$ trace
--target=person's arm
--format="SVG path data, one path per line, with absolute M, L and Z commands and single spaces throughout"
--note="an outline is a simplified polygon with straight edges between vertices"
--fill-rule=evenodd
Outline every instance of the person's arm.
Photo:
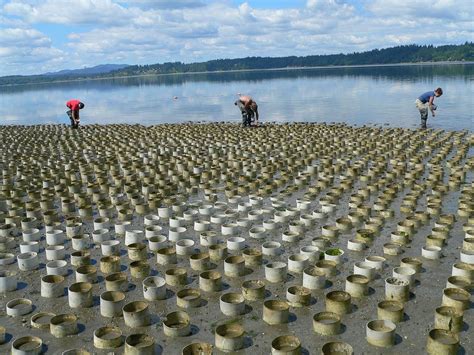
M 432 114 L 432 117 L 435 117 L 435 110 L 433 110 L 433 106 L 434 96 L 431 96 L 429 99 L 428 105 L 429 103 L 429 108 Z

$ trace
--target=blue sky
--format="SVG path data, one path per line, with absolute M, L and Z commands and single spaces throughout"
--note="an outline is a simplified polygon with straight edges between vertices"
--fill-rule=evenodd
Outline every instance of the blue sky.
M 193 62 L 219 58 L 233 58 L 251 56 L 277 56 L 343 53 L 389 47 L 404 44 L 458 44 L 474 40 L 474 7 L 471 0 L 284 0 L 261 0 L 257 1 L 217 0 L 0 0 L 0 75 L 35 74 L 64 69 L 71 69 L 107 63 L 150 64 L 171 61 Z

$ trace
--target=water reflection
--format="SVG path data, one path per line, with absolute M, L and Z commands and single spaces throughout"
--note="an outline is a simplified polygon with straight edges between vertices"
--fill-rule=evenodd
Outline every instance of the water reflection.
M 151 124 L 167 122 L 239 120 L 240 116 L 233 103 L 238 92 L 249 93 L 256 98 L 264 121 L 331 121 L 361 124 L 373 123 L 407 127 L 418 125 L 419 117 L 414 105 L 415 98 L 423 92 L 441 85 L 446 93 L 439 100 L 438 118 L 428 120 L 432 127 L 448 129 L 472 129 L 474 65 L 422 65 L 410 66 L 286 70 L 153 76 L 72 82 L 0 87 L 0 121 L 5 124 L 67 123 L 65 102 L 72 97 L 79 98 L 87 104 L 82 116 L 83 123 L 134 123 Z

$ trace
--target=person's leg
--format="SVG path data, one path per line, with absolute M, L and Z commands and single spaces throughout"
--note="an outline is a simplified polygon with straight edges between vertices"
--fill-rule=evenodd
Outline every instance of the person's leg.
M 254 114 L 254 112 L 250 108 L 246 110 L 247 115 L 248 119 L 248 125 L 251 126 L 253 120 Z
M 428 108 L 427 104 L 420 103 L 422 102 L 418 100 L 416 101 L 416 105 L 420 113 L 421 121 L 421 128 L 425 129 L 426 127 L 427 129 L 428 110 Z
M 66 112 L 69 118 L 71 123 L 71 127 L 74 128 L 75 124 L 75 122 L 72 115 L 72 110 L 70 110 Z
M 240 111 L 241 111 L 242 119 L 242 123 L 244 127 L 248 125 L 248 116 L 247 111 L 243 103 L 239 101 L 237 101 L 237 105 Z
M 428 110 L 427 108 L 422 108 L 421 110 L 420 108 L 421 124 L 421 128 L 427 128 Z

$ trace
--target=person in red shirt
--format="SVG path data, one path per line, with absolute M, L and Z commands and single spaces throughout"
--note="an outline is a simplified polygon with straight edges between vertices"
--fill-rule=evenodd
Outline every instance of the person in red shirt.
M 72 99 L 67 102 L 66 105 L 70 110 L 66 112 L 71 121 L 71 127 L 74 128 L 78 128 L 80 122 L 79 111 L 80 109 L 84 108 L 84 104 L 80 101 L 76 99 Z

